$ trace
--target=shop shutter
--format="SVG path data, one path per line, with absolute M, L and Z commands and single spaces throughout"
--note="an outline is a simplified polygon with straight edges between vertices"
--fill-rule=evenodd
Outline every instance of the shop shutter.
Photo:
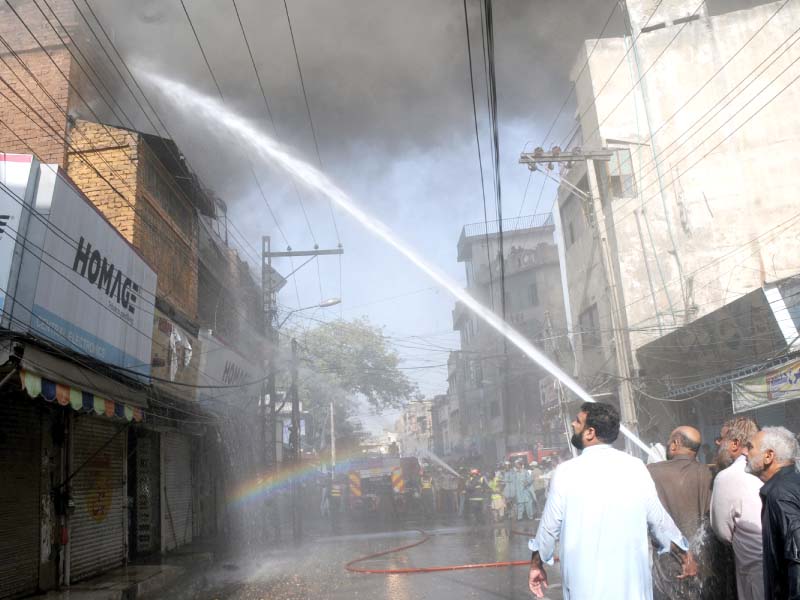
M 165 488 L 162 497 L 163 530 L 162 535 L 165 542 L 162 548 L 166 551 L 191 543 L 193 531 L 192 495 L 191 456 L 191 445 L 188 437 L 178 433 L 168 432 L 163 434 L 162 440 L 164 461 L 164 478 Z
M 72 496 L 76 507 L 70 519 L 71 540 L 70 544 L 70 581 L 75 582 L 124 564 L 126 544 L 124 477 L 125 444 L 126 432 L 117 433 L 124 424 L 89 416 L 79 416 L 74 422 L 72 441 L 73 447 L 71 469 L 77 469 L 89 459 L 89 463 L 72 479 Z M 91 459 L 95 453 L 108 442 L 106 447 Z
M 40 484 L 41 428 L 37 408 L 33 401 L 13 401 L 7 396 L 0 396 L 0 471 L 2 478 L 0 489 L 0 577 L 0 599 L 35 592 L 38 585 L 38 570 L 40 554 L 39 533 L 39 492 Z
M 137 439 L 135 457 L 136 461 L 135 502 L 135 525 L 133 546 L 137 555 L 145 555 L 159 550 L 160 538 L 160 460 L 159 443 L 160 433 L 140 429 Z

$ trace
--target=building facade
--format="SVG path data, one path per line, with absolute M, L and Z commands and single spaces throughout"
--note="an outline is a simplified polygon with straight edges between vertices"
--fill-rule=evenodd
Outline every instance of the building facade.
M 587 390 L 618 401 L 628 397 L 636 408 L 624 418 L 653 441 L 663 438 L 682 412 L 662 395 L 666 376 L 689 381 L 698 374 L 697 360 L 683 372 L 655 374 L 639 363 L 639 350 L 649 345 L 651 357 L 657 342 L 751 293 L 800 272 L 797 237 L 787 234 L 796 218 L 796 175 L 790 161 L 800 142 L 800 129 L 793 115 L 800 91 L 787 85 L 796 74 L 790 67 L 800 51 L 788 44 L 800 13 L 795 5 L 776 3 L 720 14 L 710 14 L 702 3 L 678 0 L 661 3 L 633 0 L 626 2 L 626 36 L 585 41 L 572 72 L 577 104 L 574 134 L 567 145 L 589 151 L 609 149 L 606 160 L 581 160 L 562 167 L 556 218 L 564 264 L 569 319 L 576 359 L 576 375 Z M 731 404 L 710 420 L 719 423 Z
M 500 460 L 510 451 L 528 449 L 549 439 L 550 435 L 542 419 L 538 382 L 545 373 L 459 302 L 453 311 L 453 328 L 460 332 L 460 351 L 452 355 L 449 364 L 449 397 L 456 398 L 454 411 L 458 419 L 450 419 L 449 430 L 458 432 L 456 440 L 465 456 L 479 456 L 490 463 Z M 558 253 L 554 240 L 554 225 L 549 215 L 534 215 L 503 221 L 503 258 L 504 280 L 501 285 L 500 227 L 497 222 L 471 224 L 463 228 L 458 244 L 458 258 L 465 266 L 467 290 L 474 298 L 504 317 L 518 331 L 554 358 L 566 339 Z M 557 359 L 570 360 L 569 353 L 561 352 Z
M 0 7 L 0 68 L 3 81 L 0 115 L 6 126 L 0 134 L 0 256 L 0 418 L 0 466 L 11 478 L 0 494 L 0 599 L 65 587 L 147 555 L 168 552 L 197 540 L 232 533 L 263 539 L 263 532 L 247 526 L 254 518 L 229 507 L 225 498 L 262 472 L 264 454 L 258 419 L 266 354 L 260 283 L 228 239 L 225 205 L 201 184 L 172 140 L 101 120 L 82 94 L 93 78 L 75 59 L 71 35 L 75 21 L 67 3 L 52 2 L 57 19 L 31 18 L 41 10 L 31 1 Z M 35 24 L 26 31 L 23 21 Z
M 401 456 L 411 456 L 424 457 L 429 452 L 433 450 L 433 400 L 416 400 L 407 404 L 396 425 L 397 441 Z

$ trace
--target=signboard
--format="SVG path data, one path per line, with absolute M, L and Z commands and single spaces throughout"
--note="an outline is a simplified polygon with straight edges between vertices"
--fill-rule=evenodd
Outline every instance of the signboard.
M 265 377 L 265 369 L 252 362 L 231 348 L 206 329 L 199 332 L 198 339 L 200 348 L 197 379 L 199 385 L 216 386 L 241 386 L 224 389 L 198 389 L 200 401 L 213 402 L 220 398 L 232 406 L 256 409 L 262 388 L 261 380 Z
M 149 375 L 151 358 L 151 337 L 156 286 L 156 274 L 124 239 L 83 196 L 69 181 L 59 174 L 54 181 L 47 218 L 50 225 L 44 235 L 43 249 L 32 308 L 31 329 L 42 336 L 107 363 Z M 37 196 L 37 209 L 49 199 L 42 197 L 41 188 Z
M 59 345 L 109 364 L 131 370 L 145 376 L 150 375 L 152 321 L 156 287 L 156 274 L 117 231 L 54 165 L 43 165 L 34 160 L 31 165 L 37 175 L 34 194 L 28 189 L 34 211 L 40 216 L 27 218 L 26 243 L 17 268 L 12 315 L 15 328 L 30 331 Z
M 31 171 L 32 159 L 31 155 L 24 155 L 0 153 L 0 313 L 4 310 L 14 252 L 19 229 L 22 210 Z
M 732 382 L 732 396 L 733 412 L 738 413 L 781 403 L 800 398 L 800 361 L 796 361 L 765 372 L 761 374 Z

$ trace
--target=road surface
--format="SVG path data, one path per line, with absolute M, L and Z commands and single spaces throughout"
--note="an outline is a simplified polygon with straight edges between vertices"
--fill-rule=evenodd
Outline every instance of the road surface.
M 210 569 L 192 574 L 174 587 L 159 594 L 160 598 L 215 600 L 295 600 L 314 599 L 351 600 L 356 598 L 404 600 L 421 599 L 441 600 L 473 598 L 519 600 L 533 597 L 527 589 L 527 568 L 523 566 L 405 575 L 377 575 L 350 573 L 345 570 L 345 563 L 358 557 L 409 544 L 422 538 L 422 534 L 414 530 L 308 536 L 301 545 L 285 544 L 258 554 L 220 561 Z M 363 562 L 357 566 L 376 569 L 422 567 L 518 560 L 526 560 L 530 557 L 525 536 L 511 535 L 506 527 L 475 529 L 458 522 L 432 524 L 425 528 L 432 538 L 420 546 Z M 546 597 L 552 600 L 562 599 L 557 565 L 548 570 L 551 584 Z M 527 531 L 535 527 L 535 523 L 526 523 L 522 525 Z

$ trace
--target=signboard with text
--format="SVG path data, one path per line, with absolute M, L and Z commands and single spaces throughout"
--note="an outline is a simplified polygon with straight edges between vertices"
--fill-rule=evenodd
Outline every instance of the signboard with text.
M 737 413 L 781 403 L 800 398 L 800 360 L 785 365 L 757 375 L 732 382 L 732 394 L 733 412 Z
M 137 252 L 55 165 L 46 165 L 33 161 L 33 168 L 38 170 L 33 206 L 36 215 L 28 219 L 27 240 L 19 268 L 13 315 L 16 328 L 26 329 L 63 347 L 117 367 L 128 369 L 145 376 L 150 374 L 152 328 L 157 275 Z

